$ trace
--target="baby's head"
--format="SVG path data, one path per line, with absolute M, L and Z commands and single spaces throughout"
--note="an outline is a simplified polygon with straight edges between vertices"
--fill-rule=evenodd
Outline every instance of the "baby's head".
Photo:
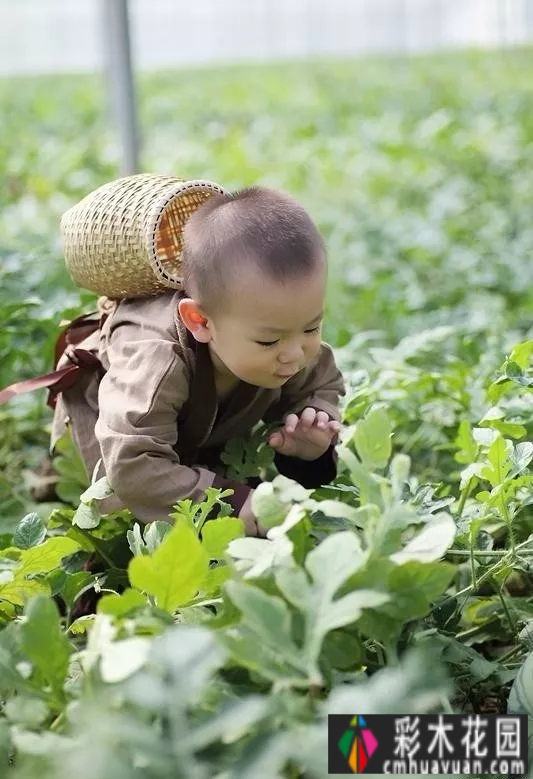
M 313 360 L 319 351 L 327 272 L 325 247 L 322 237 L 305 209 L 287 194 L 255 186 L 230 195 L 214 195 L 189 218 L 184 231 L 183 274 L 188 297 L 180 302 L 180 316 L 197 341 L 209 344 L 216 370 L 254 385 L 269 388 L 279 387 Z

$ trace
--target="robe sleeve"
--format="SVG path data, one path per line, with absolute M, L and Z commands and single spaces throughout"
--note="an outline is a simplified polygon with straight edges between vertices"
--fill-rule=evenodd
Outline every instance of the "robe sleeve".
M 237 515 L 250 492 L 248 487 L 221 479 L 217 474 L 201 467 L 189 467 L 182 464 L 176 450 L 178 442 L 178 415 L 188 397 L 190 376 L 188 366 L 180 354 L 175 341 L 159 337 L 157 331 L 144 324 L 129 323 L 123 325 L 114 332 L 108 348 L 109 367 L 99 386 L 99 416 L 95 428 L 107 477 L 115 493 L 136 518 L 146 523 L 157 520 L 168 521 L 173 505 L 182 499 L 188 498 L 195 502 L 204 501 L 206 488 L 213 487 L 234 489 L 234 494 L 227 499 Z

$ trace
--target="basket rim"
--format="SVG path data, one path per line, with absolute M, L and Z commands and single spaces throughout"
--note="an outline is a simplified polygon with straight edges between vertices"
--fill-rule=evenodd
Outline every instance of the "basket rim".
M 182 278 L 168 273 L 159 259 L 157 252 L 157 233 L 166 207 L 177 197 L 188 192 L 204 192 L 211 190 L 213 194 L 228 194 L 226 190 L 215 182 L 207 179 L 191 179 L 181 181 L 167 191 L 152 204 L 149 213 L 149 222 L 151 229 L 147 249 L 149 263 L 158 280 L 174 288 L 179 288 L 182 282 Z

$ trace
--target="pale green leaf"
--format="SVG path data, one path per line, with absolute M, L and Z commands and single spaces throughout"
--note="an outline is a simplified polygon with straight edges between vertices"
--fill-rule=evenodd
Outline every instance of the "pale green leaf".
M 276 583 L 286 598 L 301 611 L 305 624 L 304 650 L 309 675 L 319 676 L 317 663 L 325 636 L 329 631 L 356 621 L 360 616 L 363 609 L 381 605 L 389 599 L 385 592 L 362 590 L 349 593 L 338 599 L 335 596 L 340 587 L 359 570 L 367 559 L 356 534 L 346 530 L 328 537 L 307 555 L 305 566 L 311 578 L 311 583 L 303 570 L 295 566 L 279 569 L 275 574 Z
M 169 522 L 161 521 L 154 521 L 147 527 L 144 533 L 144 537 L 148 553 L 153 554 L 160 545 L 166 536 L 171 532 L 172 526 Z
M 244 536 L 244 528 L 240 519 L 228 517 L 224 517 L 207 522 L 202 529 L 202 544 L 207 554 L 210 559 L 220 559 L 224 557 L 227 551 L 229 545 L 233 540 Z
M 533 352 L 533 338 L 522 342 L 514 346 L 509 357 L 509 361 L 517 364 L 522 370 L 526 370 L 530 365 Z
M 295 671 L 300 671 L 303 667 L 303 660 L 301 652 L 294 642 L 292 636 L 291 616 L 288 607 L 281 598 L 267 594 L 255 586 L 233 580 L 227 582 L 225 586 L 226 591 L 233 602 L 242 613 L 244 627 L 254 635 L 256 646 L 262 646 L 270 652 L 275 652 L 283 663 Z
M 80 549 L 80 545 L 74 540 L 64 536 L 50 538 L 41 545 L 27 550 L 23 550 L 21 554 L 21 568 L 17 574 L 27 575 L 33 573 L 47 573 L 59 567 L 62 559 L 75 553 Z
M 280 566 L 292 563 L 293 544 L 287 536 L 282 535 L 270 541 L 251 537 L 236 539 L 229 544 L 228 554 L 233 560 L 233 564 L 236 570 L 244 575 L 244 578 L 253 578 L 262 576 L 273 571 Z M 272 528 L 268 533 L 272 533 L 279 528 Z
M 21 575 L 17 575 L 12 580 L 0 585 L 0 601 L 5 600 L 12 604 L 19 606 L 23 606 L 32 598 L 39 595 L 50 595 L 51 591 L 50 586 L 46 582 L 33 579 L 26 579 Z
M 533 458 L 533 442 L 523 442 L 514 446 L 513 452 L 510 457 L 512 468 L 510 476 L 515 477 L 524 471 L 528 466 Z
M 27 656 L 44 679 L 57 691 L 61 690 L 67 673 L 72 648 L 61 627 L 59 612 L 54 601 L 45 597 L 37 597 L 28 604 L 25 611 L 25 620 L 20 626 L 21 646 Z
M 143 607 L 147 605 L 146 597 L 137 590 L 127 588 L 122 594 L 106 594 L 98 601 L 97 608 L 97 613 L 103 613 L 117 617 L 123 617 L 135 610 Z
M 89 503 L 96 500 L 102 500 L 112 495 L 113 491 L 106 477 L 103 477 L 98 480 L 89 486 L 87 490 L 80 496 L 80 501 L 84 503 Z
M 147 549 L 146 545 L 142 537 L 141 531 L 139 523 L 135 522 L 133 530 L 128 530 L 126 534 L 129 547 L 133 555 L 143 555 L 146 553 Z
M 505 481 L 511 469 L 511 463 L 510 458 L 513 452 L 513 444 L 499 435 L 493 442 L 490 447 L 487 454 L 487 459 L 489 464 L 485 466 L 482 472 L 482 476 L 494 487 L 502 485 Z
M 129 563 L 128 572 L 132 586 L 154 597 L 158 606 L 171 613 L 179 606 L 185 604 L 196 595 L 201 588 L 208 570 L 209 558 L 196 535 L 184 522 L 178 522 L 152 556 L 135 556 Z
M 63 750 L 72 748 L 72 740 L 64 736 L 51 732 L 36 733 L 22 728 L 18 726 L 14 726 L 11 733 L 14 745 L 21 754 L 37 756 L 55 756 Z
M 151 640 L 145 637 L 135 636 L 119 641 L 112 642 L 103 648 L 100 661 L 100 672 L 103 680 L 108 683 L 116 683 L 124 680 L 136 673 L 146 664 L 151 648 Z
M 272 482 L 262 482 L 254 491 L 252 497 L 252 511 L 262 526 L 267 529 L 282 523 L 290 507 L 290 504 L 284 503 Z
M 72 519 L 72 524 L 86 530 L 95 529 L 100 524 L 101 516 L 99 509 L 92 503 L 88 504 L 82 502 L 78 507 Z
M 370 411 L 368 415 L 357 424 L 354 436 L 354 441 L 357 452 L 364 465 L 371 469 L 384 469 L 389 461 L 392 449 L 391 440 L 392 431 L 388 414 L 384 408 L 379 407 Z
M 409 561 L 432 562 L 441 558 L 453 543 L 456 532 L 456 526 L 452 517 L 445 512 L 438 512 L 429 522 L 423 526 L 422 530 L 418 533 L 398 552 L 390 556 L 391 560 L 399 565 Z
M 4 708 L 4 712 L 8 720 L 12 723 L 26 726 L 31 728 L 41 725 L 49 715 L 49 709 L 46 703 L 39 698 L 29 697 L 25 695 L 20 695 L 7 701 Z
M 42 543 L 46 536 L 46 526 L 40 517 L 34 513 L 30 513 L 23 518 L 17 526 L 13 538 L 13 544 L 20 549 L 27 549 L 38 545 Z

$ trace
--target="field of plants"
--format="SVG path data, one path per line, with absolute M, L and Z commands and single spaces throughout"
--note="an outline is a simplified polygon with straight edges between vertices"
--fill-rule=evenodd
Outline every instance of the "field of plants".
M 253 779 L 326 779 L 328 713 L 521 712 L 533 716 L 533 378 L 533 51 L 521 50 L 403 60 L 371 60 L 166 73 L 139 79 L 144 170 L 213 179 L 229 189 L 257 182 L 287 189 L 306 205 L 326 236 L 331 266 L 325 339 L 334 346 L 348 385 L 337 481 L 313 492 L 276 475 L 261 431 L 228 447 L 227 466 L 236 476 L 262 475 L 256 506 L 260 521 L 270 529 L 268 540 L 244 538 L 241 524 L 216 490 L 200 505 L 177 503 L 171 523 L 143 527 L 127 512 L 103 516 L 97 506 L 108 490 L 104 480 L 91 484 L 67 439 L 55 461 L 58 502 L 35 501 L 47 478 L 39 471 L 48 443 L 50 416 L 43 393 L 20 396 L 0 409 L 0 775 L 15 779 Z M 93 309 L 94 297 L 71 286 L 64 268 L 59 235 L 60 214 L 91 189 L 118 175 L 118 149 L 108 126 L 102 82 L 92 78 L 47 78 L 0 81 L 2 140 L 0 147 L 0 386 L 50 369 L 59 321 Z M 221 517 L 204 522 L 215 505 Z

